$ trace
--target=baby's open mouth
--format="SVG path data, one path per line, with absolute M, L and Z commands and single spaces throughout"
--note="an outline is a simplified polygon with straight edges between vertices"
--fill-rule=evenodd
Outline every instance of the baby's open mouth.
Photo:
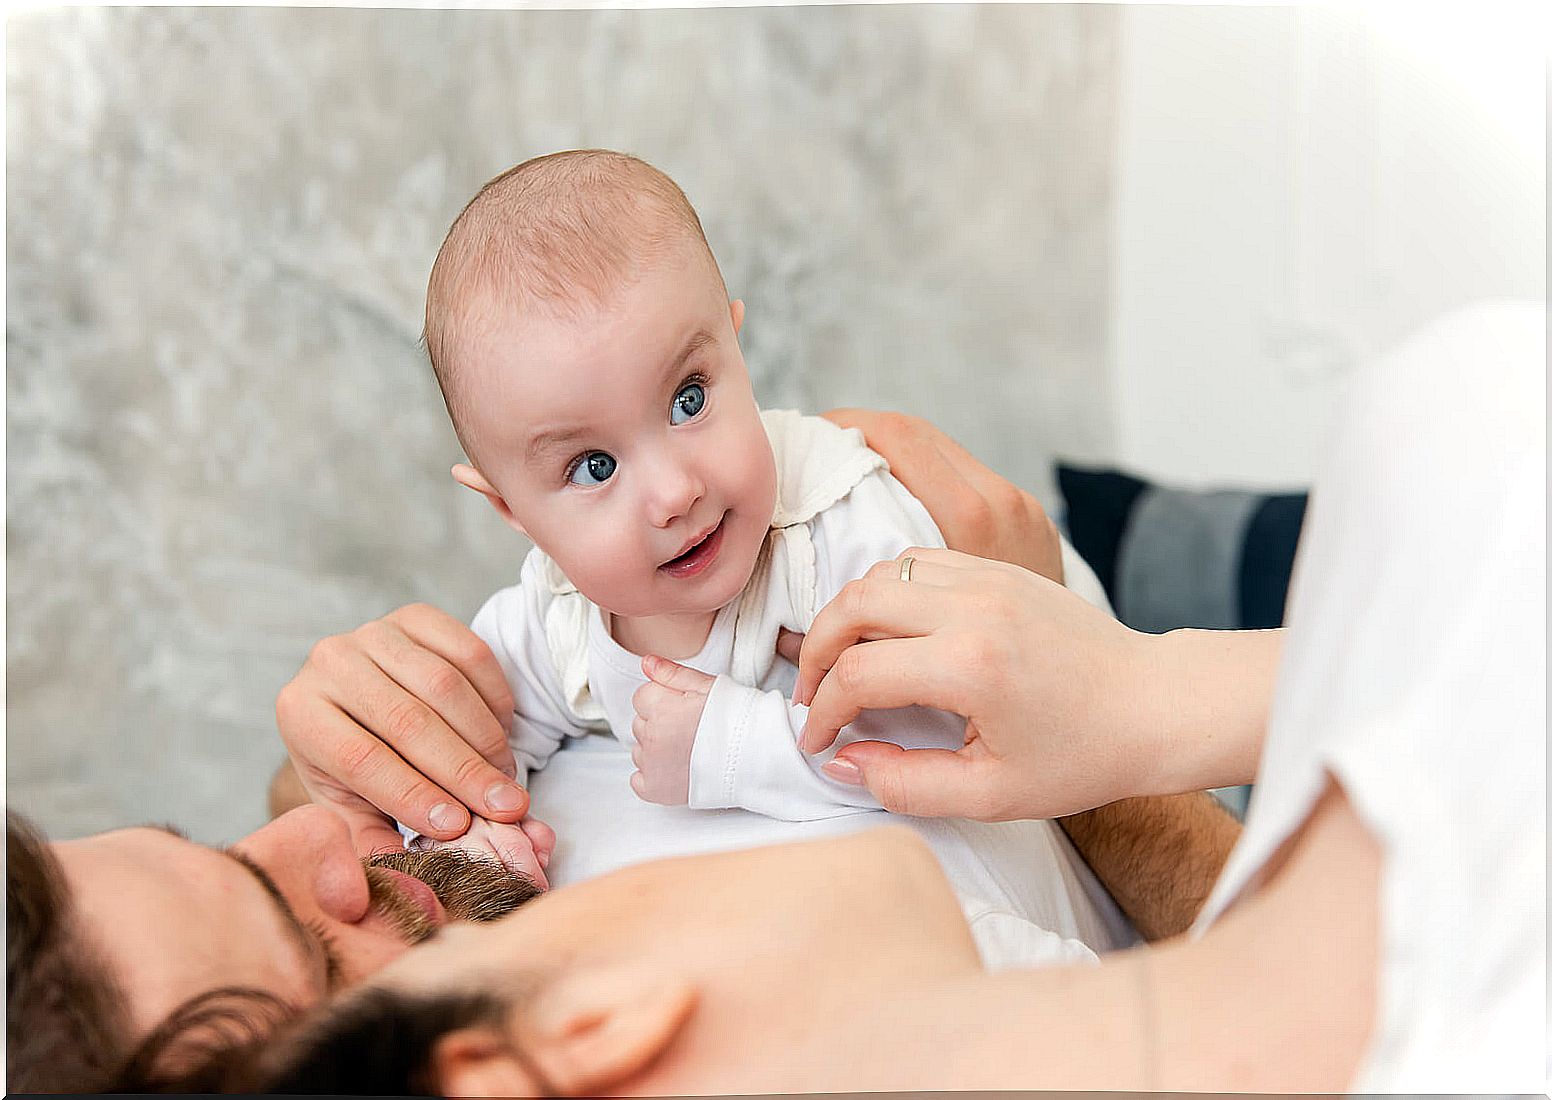
M 714 560 L 720 547 L 726 517 L 726 512 L 716 526 L 704 536 L 680 555 L 662 564 L 659 569 L 671 575 L 680 577 L 691 576 L 700 572 Z

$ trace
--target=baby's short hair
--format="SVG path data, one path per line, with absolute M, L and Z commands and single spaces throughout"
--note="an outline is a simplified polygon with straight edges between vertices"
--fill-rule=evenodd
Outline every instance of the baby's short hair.
M 428 285 L 423 340 L 456 431 L 467 452 L 464 391 L 455 347 L 478 320 L 482 301 L 495 292 L 506 305 L 537 305 L 562 310 L 603 303 L 611 292 L 636 278 L 644 264 L 686 241 L 703 250 L 714 274 L 722 280 L 697 214 L 673 179 L 635 156 L 606 150 L 588 149 L 553 153 L 525 161 L 487 182 L 453 222 L 434 262 Z

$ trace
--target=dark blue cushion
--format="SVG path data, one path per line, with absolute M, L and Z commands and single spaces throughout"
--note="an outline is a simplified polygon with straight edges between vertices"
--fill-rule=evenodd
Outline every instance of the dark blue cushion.
M 1157 485 L 1117 469 L 1087 469 L 1059 462 L 1056 477 L 1065 503 L 1063 522 L 1072 544 L 1095 570 L 1120 619 L 1137 629 L 1159 632 L 1182 627 L 1263 628 L 1281 625 L 1297 539 L 1307 502 L 1307 493 L 1259 493 L 1241 490 L 1189 490 Z
M 1236 490 L 1188 490 L 1159 486 L 1119 470 L 1082 468 L 1058 463 L 1057 479 L 1065 504 L 1063 524 L 1074 547 L 1095 570 L 1120 620 L 1137 629 L 1159 632 L 1182 627 L 1227 628 L 1268 628 L 1282 625 L 1295 549 L 1307 502 L 1306 493 L 1263 494 Z M 1237 816 L 1243 818 L 1252 790 L 1247 785 L 1212 792 Z

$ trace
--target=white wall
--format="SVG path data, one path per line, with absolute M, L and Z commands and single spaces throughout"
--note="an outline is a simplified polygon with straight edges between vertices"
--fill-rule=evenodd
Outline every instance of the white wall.
M 1352 368 L 1441 311 L 1483 296 L 1545 296 L 1545 22 L 1491 20 L 1460 4 L 1444 16 L 1418 7 L 1369 16 L 1299 8 L 1129 7 L 1122 18 L 1112 363 L 1118 462 L 1156 477 L 1189 483 L 1295 486 L 1307 483 L 1344 378 Z

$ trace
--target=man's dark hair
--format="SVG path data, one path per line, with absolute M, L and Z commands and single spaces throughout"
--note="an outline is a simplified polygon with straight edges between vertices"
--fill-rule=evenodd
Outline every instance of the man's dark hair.
M 86 1092 L 102 1088 L 125 1055 L 129 1034 L 127 1004 L 105 961 L 77 927 L 63 870 L 38 831 L 23 817 L 8 810 L 6 819 L 7 881 L 7 1087 L 12 1092 Z

